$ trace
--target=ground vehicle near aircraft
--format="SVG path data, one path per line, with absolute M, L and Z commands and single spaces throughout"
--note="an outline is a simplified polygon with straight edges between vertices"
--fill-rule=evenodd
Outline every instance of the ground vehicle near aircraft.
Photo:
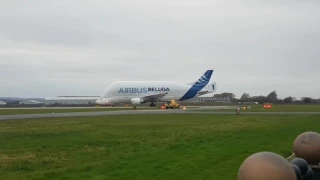
M 171 101 L 167 101 L 165 104 L 166 109 L 171 108 L 171 109 L 178 108 L 181 106 L 174 100 L 169 100 Z

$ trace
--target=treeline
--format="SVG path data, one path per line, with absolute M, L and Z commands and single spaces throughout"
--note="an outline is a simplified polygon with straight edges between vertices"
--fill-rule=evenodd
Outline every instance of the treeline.
M 236 96 L 232 93 L 227 92 L 219 94 L 216 94 L 212 97 L 219 97 L 230 98 L 232 102 L 257 102 L 260 104 L 266 103 L 289 104 L 320 104 L 320 100 L 319 98 L 317 99 L 310 97 L 303 97 L 300 99 L 290 96 L 283 98 L 282 100 L 280 97 L 279 99 L 276 91 L 272 91 L 266 96 L 261 95 L 259 96 L 251 96 L 250 94 L 246 93 L 242 94 L 240 98 L 236 98 Z

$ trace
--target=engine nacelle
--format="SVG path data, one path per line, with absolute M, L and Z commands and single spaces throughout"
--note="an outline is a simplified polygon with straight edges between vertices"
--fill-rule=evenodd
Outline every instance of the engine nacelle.
M 145 101 L 140 98 L 132 98 L 131 101 L 132 104 L 141 104 L 145 102 Z

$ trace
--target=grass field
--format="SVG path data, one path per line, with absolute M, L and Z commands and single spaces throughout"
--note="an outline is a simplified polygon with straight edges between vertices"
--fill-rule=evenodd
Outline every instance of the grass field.
M 108 111 L 127 110 L 134 110 L 132 106 L 132 108 L 110 108 L 106 107 L 108 108 L 74 108 L 56 109 L 52 109 L 48 108 L 42 109 L 41 108 L 37 109 L 4 109 L 6 108 L 0 109 L 0 115 L 5 115 L 22 114 L 32 114 L 51 113 L 55 113 L 80 112 L 91 112 L 104 111 Z M 151 109 L 149 108 L 141 107 L 137 107 L 137 109 Z
M 117 116 L 38 119 L 0 121 L 0 179 L 146 179 L 215 179 L 232 180 L 236 179 L 238 169 L 244 159 L 255 152 L 264 151 L 270 151 L 281 154 L 286 157 L 290 155 L 294 139 L 301 133 L 307 131 L 315 131 L 320 132 L 320 115 L 229 115 L 183 114 L 181 115 L 129 115 Z
M 241 109 L 242 112 L 320 112 L 320 105 L 277 105 L 272 108 L 263 108 L 262 109 L 263 105 L 242 105 L 242 104 L 238 106 L 241 107 L 241 108 L 251 106 L 251 109 Z M 230 109 L 214 110 L 203 110 L 206 111 L 224 111 L 231 112 L 229 111 L 235 112 L 235 106 L 234 109 Z

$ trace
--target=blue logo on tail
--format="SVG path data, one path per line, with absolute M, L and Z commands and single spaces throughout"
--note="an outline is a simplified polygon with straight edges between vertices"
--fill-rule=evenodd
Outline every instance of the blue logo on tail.
M 201 89 L 205 86 L 207 85 L 210 80 L 211 76 L 213 72 L 213 70 L 208 70 L 204 75 L 199 78 L 199 79 L 193 86 L 197 87 L 201 87 Z
M 197 93 L 199 91 L 209 83 L 211 76 L 213 72 L 213 70 L 209 70 L 205 72 L 203 76 L 201 76 L 198 80 L 186 93 L 180 100 L 184 100 L 193 98 Z

